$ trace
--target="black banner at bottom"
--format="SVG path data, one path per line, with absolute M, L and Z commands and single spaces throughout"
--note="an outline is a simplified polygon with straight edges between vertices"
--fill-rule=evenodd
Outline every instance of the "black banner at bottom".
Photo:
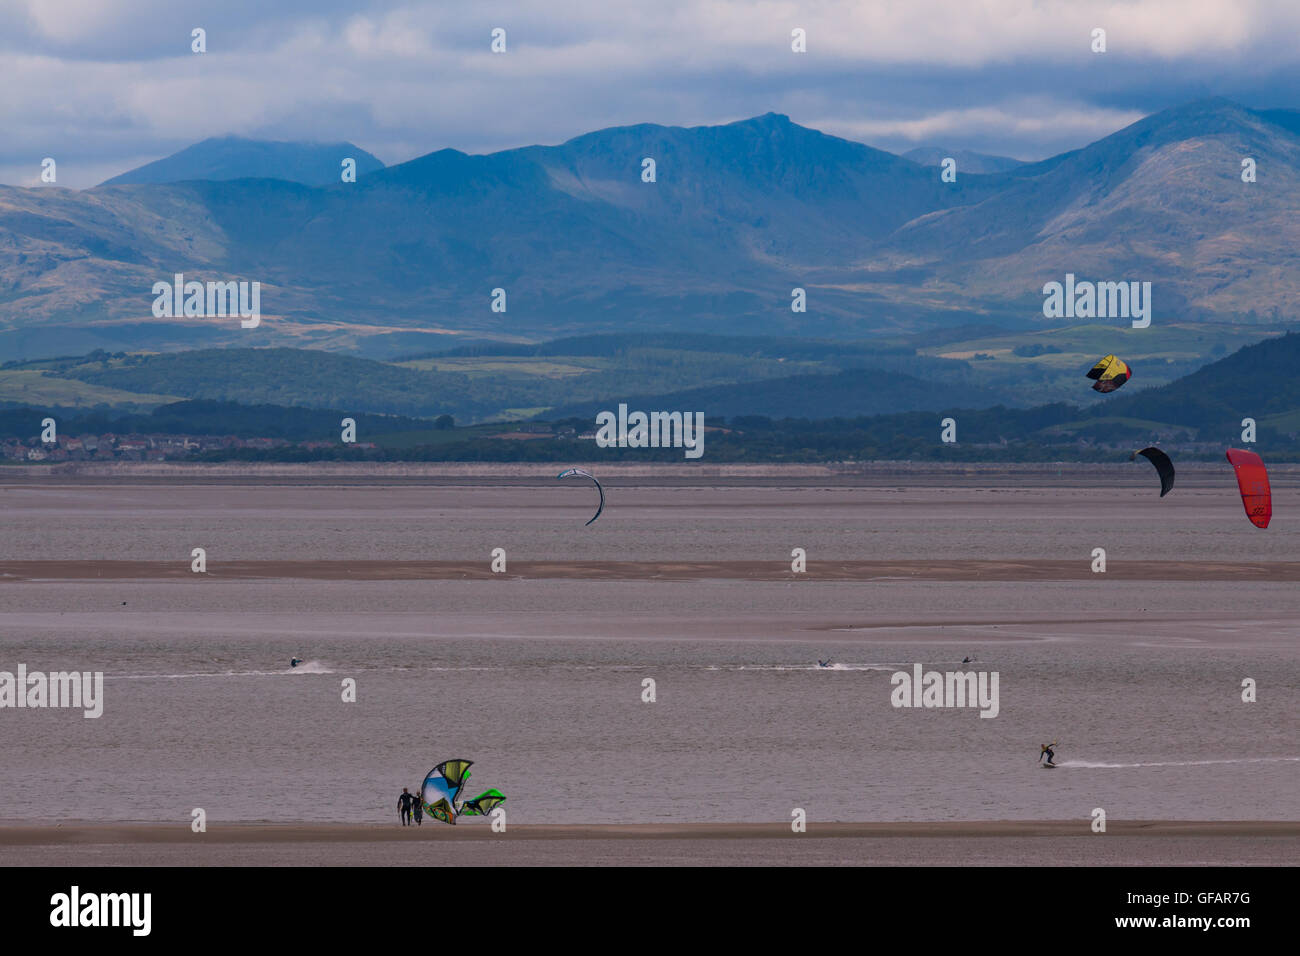
M 624 937 L 648 942 L 691 926 L 693 944 L 716 938 L 728 942 L 798 940 L 828 921 L 872 941 L 986 941 L 1011 931 L 1064 933 L 1065 940 L 1097 938 L 1190 941 L 1197 938 L 1228 946 L 1253 934 L 1284 932 L 1295 918 L 1289 907 L 1295 870 L 1279 868 L 681 868 L 493 868 L 436 866 L 388 868 L 37 868 L 0 870 L 6 940 L 61 936 L 78 945 L 102 940 L 203 945 L 246 940 L 335 943 L 410 933 L 413 941 L 428 937 L 443 917 L 487 917 L 462 928 L 476 945 L 499 939 L 610 941 Z

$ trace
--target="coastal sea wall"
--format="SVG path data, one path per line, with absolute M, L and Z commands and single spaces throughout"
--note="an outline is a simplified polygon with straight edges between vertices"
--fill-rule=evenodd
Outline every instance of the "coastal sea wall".
M 892 461 L 871 462 L 762 464 L 687 462 L 625 462 L 575 461 L 564 466 L 590 470 L 605 482 L 652 485 L 813 483 L 820 484 L 965 484 L 975 482 L 1021 485 L 1040 483 L 1095 487 L 1098 483 L 1149 484 L 1154 476 L 1144 460 L 1133 463 L 959 463 Z M 312 483 L 406 483 L 410 482 L 516 484 L 553 480 L 562 468 L 554 463 L 467 462 L 323 462 L 301 463 L 249 462 L 196 463 L 184 462 L 66 462 L 53 464 L 19 464 L 0 466 L 0 482 L 94 483 L 112 481 L 141 483 L 164 482 Z M 1188 462 L 1178 464 L 1179 485 L 1234 484 L 1232 469 L 1226 462 Z M 1270 464 L 1269 475 L 1275 486 L 1295 483 L 1300 477 L 1300 464 Z

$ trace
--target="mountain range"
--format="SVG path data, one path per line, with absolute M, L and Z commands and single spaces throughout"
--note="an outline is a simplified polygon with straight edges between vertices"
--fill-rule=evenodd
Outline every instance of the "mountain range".
M 0 187 L 0 355 L 17 358 L 102 348 L 157 351 L 200 346 L 303 346 L 387 357 L 471 340 L 528 341 L 582 333 L 645 330 L 857 339 L 976 323 L 1015 329 L 1044 328 L 1042 286 L 1072 273 L 1081 279 L 1151 281 L 1154 324 L 1185 320 L 1281 325 L 1300 289 L 1294 251 L 1300 230 L 1300 112 L 1252 109 L 1214 98 L 1161 112 L 1076 151 L 982 175 L 959 169 L 956 183 L 942 183 L 935 167 L 797 125 L 778 113 L 713 127 L 630 126 L 596 131 L 562 143 L 473 156 L 448 148 L 388 168 L 349 144 L 274 154 L 229 140 L 210 141 L 89 190 Z M 155 318 L 153 285 L 178 273 L 193 281 L 260 281 L 262 322 L 248 331 L 229 318 Z M 323 183 L 313 163 L 335 168 L 342 148 L 358 155 L 358 181 Z M 793 289 L 805 289 L 806 312 L 791 311 Z M 1244 159 L 1254 160 L 1256 182 L 1242 181 Z M 643 181 L 646 159 L 654 160 L 654 182 Z

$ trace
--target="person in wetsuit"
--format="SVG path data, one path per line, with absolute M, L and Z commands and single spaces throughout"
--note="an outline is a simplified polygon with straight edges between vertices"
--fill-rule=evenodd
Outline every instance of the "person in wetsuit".
M 423 811 L 423 803 L 421 797 L 412 794 L 412 803 L 414 820 L 417 826 L 422 825 Z
M 413 804 L 418 800 L 414 795 L 410 794 L 408 788 L 403 788 L 402 794 L 399 797 L 399 808 L 400 818 L 403 826 L 410 825 Z
M 1052 744 L 1042 745 L 1040 755 L 1040 763 L 1045 757 L 1048 766 L 1055 766 L 1054 761 L 1054 747 L 1057 743 L 1053 742 Z

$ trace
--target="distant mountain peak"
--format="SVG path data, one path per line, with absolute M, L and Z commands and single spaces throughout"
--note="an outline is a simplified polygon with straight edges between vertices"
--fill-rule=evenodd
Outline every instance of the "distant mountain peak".
M 276 179 L 312 186 L 321 186 L 340 182 L 341 162 L 346 158 L 355 159 L 358 176 L 384 169 L 384 164 L 371 154 L 349 142 L 327 143 L 261 140 L 230 134 L 208 138 L 169 156 L 129 171 L 106 181 L 100 185 L 156 184 L 198 180 L 219 181 L 254 178 Z
M 733 122 L 717 128 L 728 129 L 747 129 L 776 134 L 806 135 L 834 139 L 824 132 L 795 123 L 787 114 L 768 112 L 750 118 Z
M 740 122 L 745 123 L 749 123 L 757 125 L 780 126 L 796 126 L 787 114 L 770 111 Z

